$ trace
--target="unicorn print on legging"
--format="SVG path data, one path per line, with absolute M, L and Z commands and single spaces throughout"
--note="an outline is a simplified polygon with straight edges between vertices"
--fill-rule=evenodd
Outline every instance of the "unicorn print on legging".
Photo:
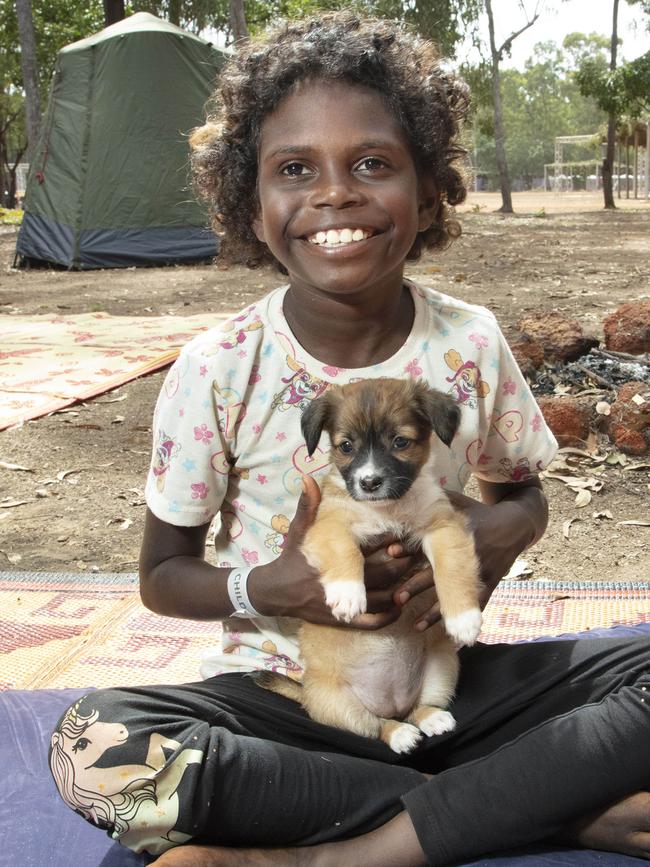
M 112 832 L 112 837 L 133 850 L 159 854 L 190 839 L 189 835 L 174 831 L 179 812 L 178 787 L 188 765 L 202 763 L 203 752 L 193 749 L 183 749 L 169 762 L 163 750 L 179 750 L 181 744 L 158 733 L 151 733 L 145 764 L 121 765 L 113 767 L 95 767 L 98 760 L 111 748 L 123 744 L 130 736 L 124 724 L 99 721 L 96 709 L 86 716 L 79 713 L 79 700 L 65 715 L 58 730 L 52 736 L 49 762 L 59 793 L 68 804 L 87 820 Z

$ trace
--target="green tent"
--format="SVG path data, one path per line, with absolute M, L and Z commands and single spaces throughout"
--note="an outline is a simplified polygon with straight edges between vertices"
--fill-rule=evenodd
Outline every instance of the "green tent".
M 40 260 L 75 268 L 92 268 L 163 264 L 204 259 L 217 254 L 217 239 L 207 228 L 207 215 L 198 205 L 190 188 L 188 131 L 202 122 L 204 106 L 226 55 L 207 42 L 149 14 L 138 13 L 87 38 L 65 47 L 58 55 L 49 103 L 30 170 L 25 197 L 25 213 L 17 244 L 17 254 L 23 264 Z

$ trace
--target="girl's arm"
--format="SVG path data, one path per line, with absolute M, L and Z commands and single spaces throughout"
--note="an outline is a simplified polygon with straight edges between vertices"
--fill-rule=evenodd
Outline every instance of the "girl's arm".
M 449 492 L 448 497 L 455 507 L 465 513 L 474 536 L 477 555 L 481 564 L 481 575 L 485 589 L 480 598 L 484 608 L 501 578 L 506 574 L 521 552 L 539 540 L 545 531 L 548 520 L 548 510 L 547 501 L 538 478 L 532 477 L 525 481 L 513 483 L 497 483 L 478 480 L 482 500 L 478 501 L 463 494 Z M 395 602 L 403 604 L 411 597 L 432 586 L 433 580 L 432 570 L 429 566 L 403 583 L 394 593 Z M 424 629 L 441 619 L 437 604 L 419 621 Z M 399 546 L 392 546 L 387 550 L 396 556 L 399 552 Z
M 148 608 L 162 615 L 199 620 L 220 620 L 232 615 L 233 609 L 227 590 L 227 579 L 231 569 L 212 566 L 204 560 L 205 543 L 210 523 L 197 527 L 180 527 L 162 521 L 148 509 L 140 558 L 140 588 L 142 601 Z M 300 550 L 305 532 L 314 520 L 320 497 L 317 483 L 312 479 L 308 479 L 289 530 L 281 556 L 268 564 L 255 567 L 248 578 L 248 593 L 252 604 L 262 615 L 299 617 L 310 622 L 341 626 L 325 603 L 323 590 L 316 573 L 307 563 Z M 368 613 L 355 618 L 350 625 L 362 629 L 377 629 L 397 619 L 400 610 L 391 599 L 394 587 L 412 565 L 412 558 L 407 556 L 390 557 L 385 552 L 385 544 L 367 552 L 365 573 L 368 590 Z

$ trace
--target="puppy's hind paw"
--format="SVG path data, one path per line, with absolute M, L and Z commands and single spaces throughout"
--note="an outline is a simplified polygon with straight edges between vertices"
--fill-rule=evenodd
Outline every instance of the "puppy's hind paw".
M 445 628 L 448 635 L 456 642 L 461 645 L 473 645 L 478 637 L 481 630 L 482 620 L 482 611 L 478 608 L 473 608 L 465 611 L 458 615 L 444 619 Z
M 347 580 L 334 580 L 324 584 L 326 603 L 330 607 L 335 618 L 349 623 L 355 616 L 365 613 L 367 609 L 367 603 L 365 587 L 362 582 Z

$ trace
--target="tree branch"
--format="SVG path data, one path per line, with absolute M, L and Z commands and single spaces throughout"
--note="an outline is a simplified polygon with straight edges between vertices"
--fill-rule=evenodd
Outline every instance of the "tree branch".
M 535 23 L 539 16 L 539 12 L 535 12 L 533 18 L 517 31 L 511 34 L 503 43 L 497 51 L 500 60 L 503 60 L 503 53 L 505 50 L 509 50 L 512 43 L 515 39 L 529 28 Z

